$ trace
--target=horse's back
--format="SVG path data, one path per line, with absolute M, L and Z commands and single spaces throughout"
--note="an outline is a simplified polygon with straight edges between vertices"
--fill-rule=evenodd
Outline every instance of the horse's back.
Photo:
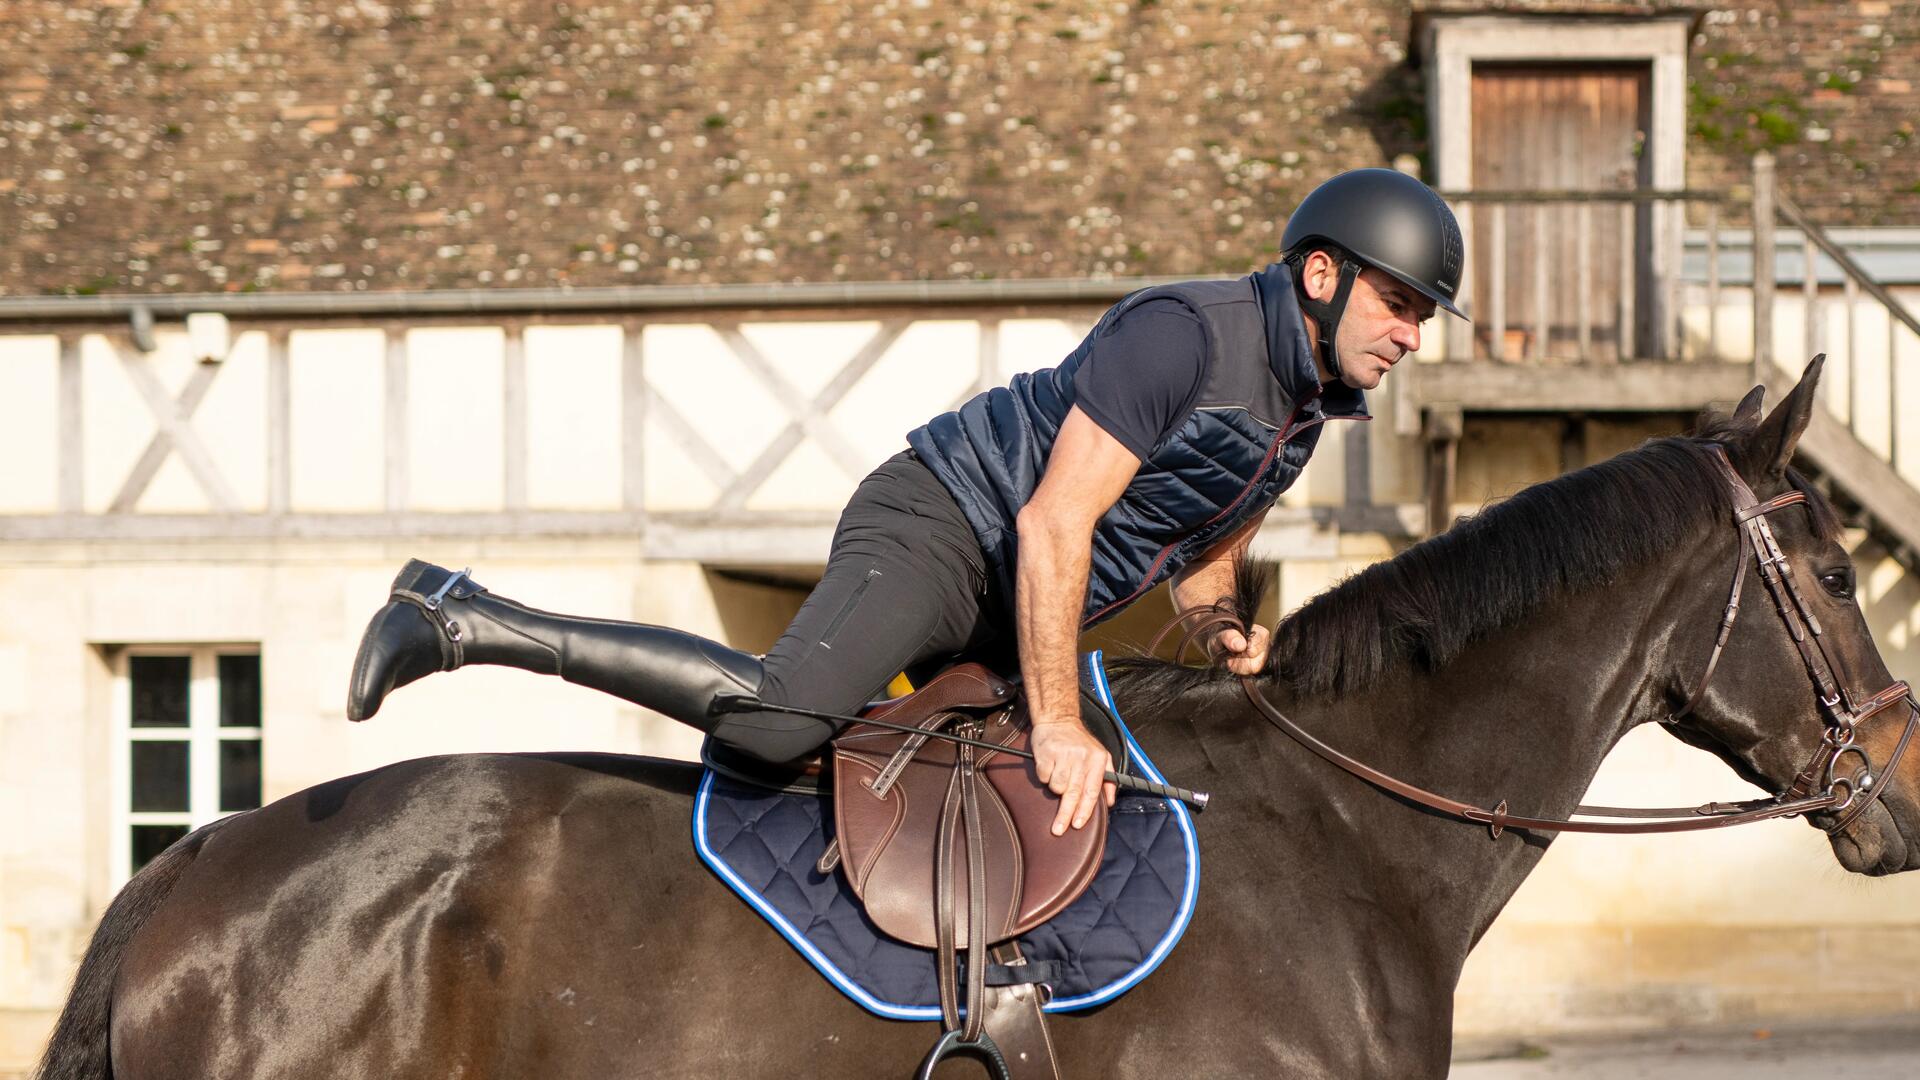
M 724 892 L 688 853 L 687 815 L 699 770 L 681 763 L 608 754 L 465 755 L 418 759 L 320 785 L 222 823 L 127 950 L 113 1000 L 114 1075 L 125 1080 L 212 1076 L 365 1077 L 499 1075 L 515 1061 L 553 1062 L 596 1051 L 595 1021 L 614 1027 L 648 1002 L 649 974 L 674 963 L 673 911 L 704 891 Z M 601 1060 L 610 1075 L 632 1069 L 630 1048 L 625 1062 Z

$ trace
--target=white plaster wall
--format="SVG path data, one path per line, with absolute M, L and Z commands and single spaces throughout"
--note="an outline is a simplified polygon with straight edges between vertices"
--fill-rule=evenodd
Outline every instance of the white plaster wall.
M 57 497 L 58 413 L 58 339 L 51 335 L 0 335 L 0 460 L 11 464 L 0 472 L 0 513 L 46 513 L 55 509 Z
M 555 610 L 658 622 L 721 637 L 770 639 L 798 598 L 740 600 L 695 563 L 642 563 L 632 538 L 592 541 L 482 538 L 459 542 L 364 542 L 8 544 L 0 560 L 0 810 L 32 826 L 0 838 L 0 1009 L 51 1009 L 109 889 L 104 782 L 106 663 L 95 645 L 142 642 L 260 642 L 265 664 L 267 797 L 405 757 L 449 751 L 576 748 L 687 755 L 696 738 L 680 725 L 553 679 L 504 670 L 468 670 L 401 690 L 369 725 L 344 721 L 344 679 L 359 632 L 407 555 L 468 566 L 494 590 Z M 1462 1031 L 1664 1022 L 1678 1015 L 1769 1015 L 1794 1003 L 1765 997 L 1684 943 L 1691 928 L 1725 954 L 1844 975 L 1858 954 L 1920 955 L 1920 880 L 1869 881 L 1844 875 L 1810 829 L 1786 822 L 1724 837 L 1559 842 L 1470 963 L 1459 1006 Z M 378 329 L 300 330 L 290 335 L 291 487 L 296 512 L 378 511 L 386 508 L 385 338 Z M 620 500 L 621 338 L 605 325 L 527 329 L 528 495 L 535 508 L 614 509 Z M 503 361 L 498 327 L 409 333 L 410 505 L 440 509 L 497 509 L 502 503 Z M 735 469 L 746 467 L 787 423 L 795 402 L 765 389 L 706 325 L 648 324 L 642 340 L 646 376 Z M 831 415 L 843 437 L 874 462 L 899 448 L 906 431 L 974 386 L 977 327 L 964 320 L 911 328 Z M 46 336 L 0 338 L 0 448 L 11 465 L 0 477 L 0 513 L 50 513 L 57 470 L 58 347 Z M 106 340 L 92 334 L 82 342 L 84 505 L 104 508 L 154 431 L 151 417 Z M 244 506 L 264 499 L 265 336 L 245 331 L 195 422 Z M 1596 780 L 1593 797 L 1625 803 L 1739 796 L 1744 788 L 1723 766 L 1655 731 L 1625 741 Z M 1462 511 L 1558 470 L 1558 424 L 1519 421 L 1483 446 L 1462 449 Z M 747 334 L 809 399 L 874 330 L 873 321 L 751 326 Z M 1877 552 L 1861 552 L 1869 619 L 1896 674 L 1920 678 L 1920 588 Z M 1277 603 L 1288 609 L 1394 548 L 1381 538 L 1350 535 L 1282 566 Z M 854 478 L 813 446 L 775 475 L 749 506 L 837 510 Z M 710 507 L 718 490 L 657 422 L 645 442 L 649 509 Z M 1391 432 L 1391 382 L 1366 433 L 1377 502 L 1413 501 L 1421 492 L 1418 443 Z M 1086 321 L 1005 319 L 995 377 L 1054 364 L 1085 334 Z M 1342 502 L 1345 432 L 1331 428 L 1292 505 Z M 172 461 L 139 509 L 206 510 L 196 482 Z M 175 333 L 149 361 L 171 394 L 194 372 Z M 1867 406 L 1885 401 L 1885 371 L 1864 358 L 1855 392 L 1869 441 L 1877 437 Z M 1920 1004 L 1883 964 L 1853 1005 Z M 1165 604 L 1149 599 L 1100 640 L 1117 644 L 1157 629 Z M 1797 364 L 1798 297 L 1781 296 L 1776 350 Z M 1654 432 L 1598 427 L 1592 451 L 1616 449 Z M 1920 378 L 1900 378 L 1900 415 L 1920 416 Z M 1902 467 L 1920 477 L 1920 438 L 1901 439 Z M 1885 324 L 1864 320 L 1859 332 L 1869 357 Z M 1724 348 L 1738 355 L 1735 318 L 1721 326 Z
M 530 326 L 524 334 L 527 375 L 527 482 L 529 506 L 538 509 L 619 510 L 622 495 L 621 370 L 622 332 L 618 326 Z
M 290 459 L 290 504 L 296 512 L 373 512 L 385 508 L 385 336 L 378 328 L 298 330 L 289 335 Z
M 407 419 L 408 507 L 426 511 L 495 510 L 504 506 L 503 404 L 503 332 L 496 326 L 416 328 L 407 332 Z

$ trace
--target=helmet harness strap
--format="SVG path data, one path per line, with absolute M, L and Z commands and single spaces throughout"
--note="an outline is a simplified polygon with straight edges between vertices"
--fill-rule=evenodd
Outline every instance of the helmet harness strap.
M 1310 252 L 1304 248 L 1284 259 L 1293 269 L 1293 281 L 1300 307 L 1315 319 L 1319 330 L 1317 344 L 1323 371 L 1332 373 L 1335 378 L 1341 377 L 1335 342 L 1339 324 L 1362 266 L 1357 262 L 1343 255 L 1339 261 L 1339 279 L 1335 294 L 1330 301 L 1316 300 L 1309 295 L 1304 283 L 1304 263 Z

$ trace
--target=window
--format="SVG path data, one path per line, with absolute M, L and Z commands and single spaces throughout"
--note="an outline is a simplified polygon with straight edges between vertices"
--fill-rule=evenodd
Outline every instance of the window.
M 235 647 L 141 647 L 124 650 L 116 664 L 114 682 L 113 838 L 110 844 L 114 881 L 121 882 L 191 830 L 230 813 L 259 807 L 262 799 L 261 669 L 259 652 Z

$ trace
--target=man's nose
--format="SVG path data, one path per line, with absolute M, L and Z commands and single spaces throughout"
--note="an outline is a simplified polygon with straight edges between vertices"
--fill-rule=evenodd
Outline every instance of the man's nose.
M 1421 343 L 1421 331 L 1418 324 L 1403 321 L 1397 322 L 1389 338 L 1406 353 L 1410 354 L 1418 351 Z

